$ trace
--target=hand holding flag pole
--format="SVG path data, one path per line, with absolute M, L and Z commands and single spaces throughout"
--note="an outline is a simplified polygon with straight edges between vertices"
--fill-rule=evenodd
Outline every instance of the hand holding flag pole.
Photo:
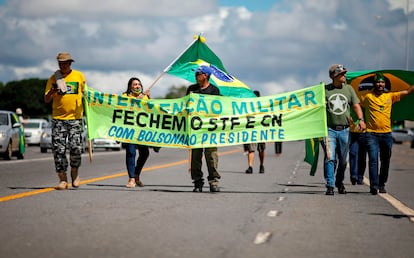
M 89 108 L 86 94 L 84 93 L 83 96 L 83 102 L 85 113 L 86 120 L 86 124 L 88 140 L 88 148 L 89 160 L 91 164 L 92 162 L 92 148 L 93 148 L 90 136 L 91 135 L 90 132 L 89 134 L 91 126 L 90 128 L 89 118 L 88 113 L 89 115 Z M 85 87 L 84 92 L 89 92 L 88 91 L 88 85 L 85 85 Z

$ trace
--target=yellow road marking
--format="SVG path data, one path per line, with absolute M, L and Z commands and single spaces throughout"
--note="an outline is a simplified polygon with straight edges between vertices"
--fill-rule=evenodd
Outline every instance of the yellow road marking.
M 52 187 L 48 187 L 46 188 L 40 189 L 21 193 L 0 197 L 0 202 L 4 202 L 35 195 L 50 192 L 56 190 L 56 189 Z M 99 181 L 110 179 L 121 177 L 127 175 L 127 172 L 121 172 L 123 173 L 119 173 L 106 176 L 99 177 L 88 179 L 82 180 L 80 184 L 81 185 L 87 184 Z M 187 160 L 182 160 L 180 161 L 154 166 L 144 168 L 142 172 L 148 171 L 170 167 L 184 164 L 190 162 Z M 236 149 L 224 152 L 219 152 L 218 154 L 219 156 L 223 155 L 227 155 L 239 152 L 242 150 L 240 149 Z M 69 187 L 71 187 L 71 184 L 69 184 Z

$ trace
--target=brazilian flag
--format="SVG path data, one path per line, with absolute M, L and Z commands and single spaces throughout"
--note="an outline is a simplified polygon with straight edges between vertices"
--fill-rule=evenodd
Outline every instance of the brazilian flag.
M 195 70 L 201 66 L 209 66 L 213 72 L 210 77 L 210 83 L 218 87 L 221 95 L 226 96 L 244 98 L 257 97 L 247 85 L 228 73 L 219 57 L 205 44 L 205 37 L 197 36 L 193 43 L 164 70 L 164 72 L 186 80 L 195 83 Z
M 365 93 L 373 88 L 374 77 L 377 72 L 383 74 L 385 81 L 385 90 L 389 92 L 401 91 L 406 90 L 414 84 L 414 71 L 398 70 L 365 70 L 361 71 L 350 71 L 346 73 L 347 82 L 352 86 L 359 97 L 365 94 Z M 414 99 L 414 94 L 411 94 L 402 99 L 398 102 L 394 103 L 392 109 L 391 118 L 393 121 L 397 121 L 410 120 L 414 121 L 414 111 L 413 107 Z

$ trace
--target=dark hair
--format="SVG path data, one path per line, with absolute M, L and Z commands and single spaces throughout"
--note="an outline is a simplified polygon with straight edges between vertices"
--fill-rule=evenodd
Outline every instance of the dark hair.
M 141 80 L 136 77 L 131 77 L 128 82 L 127 87 L 127 91 L 125 92 L 128 96 L 131 92 L 132 82 L 136 80 L 139 81 L 140 85 L 141 84 L 142 91 L 144 91 L 144 89 Z
M 255 90 L 254 93 L 257 97 L 260 97 L 260 92 L 257 90 Z

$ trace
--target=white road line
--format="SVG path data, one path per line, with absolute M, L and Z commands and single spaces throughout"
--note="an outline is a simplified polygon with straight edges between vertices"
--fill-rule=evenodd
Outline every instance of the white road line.
M 403 214 L 408 217 L 410 221 L 414 223 L 414 210 L 410 208 L 405 205 L 400 201 L 391 195 L 387 193 L 381 193 L 378 195 L 387 201 L 395 208 Z M 364 178 L 364 184 L 369 186 L 369 179 L 365 177 Z
M 380 193 L 379 195 L 386 200 L 393 206 L 398 210 L 409 218 L 411 222 L 414 222 L 414 210 L 406 206 L 397 199 L 387 193 L 383 194 L 384 193 Z
M 275 217 L 281 214 L 281 211 L 274 210 L 270 210 L 267 214 L 268 217 Z
M 259 232 L 256 236 L 254 242 L 254 244 L 262 244 L 268 241 L 270 238 L 272 234 L 271 232 Z

